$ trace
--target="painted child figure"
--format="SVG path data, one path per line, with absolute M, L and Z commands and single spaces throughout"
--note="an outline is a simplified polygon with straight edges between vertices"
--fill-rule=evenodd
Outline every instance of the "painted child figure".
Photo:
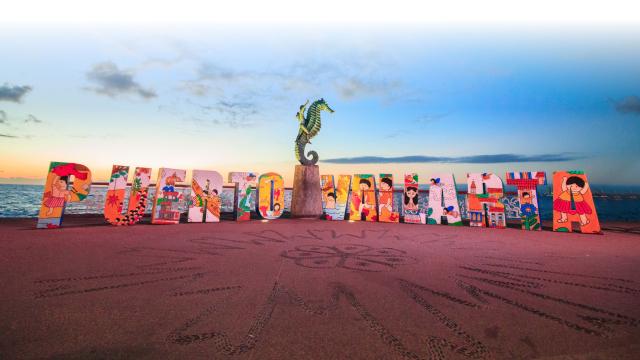
M 275 203 L 273 206 L 273 210 L 267 210 L 265 211 L 268 217 L 279 217 L 281 214 L 281 207 L 279 203 Z
M 460 217 L 460 213 L 457 211 L 455 211 L 454 206 L 448 206 L 443 208 L 443 215 L 452 217 L 455 219 L 459 218 Z
M 393 211 L 393 179 L 389 176 L 385 176 L 381 175 L 380 181 L 379 198 L 378 200 L 379 204 L 379 221 L 388 222 L 398 222 L 399 218 L 399 214 Z
M 212 204 L 208 206 L 210 211 L 211 209 L 212 214 L 217 221 L 221 220 L 220 219 L 220 211 L 222 202 L 217 189 L 213 189 L 212 194 L 208 197 L 208 201 Z
M 327 209 L 335 209 L 336 207 L 336 203 L 337 197 L 335 193 L 334 192 L 330 192 L 326 194 L 325 203 L 326 204 L 325 207 Z
M 568 177 L 564 176 L 562 183 L 562 193 L 554 201 L 553 206 L 554 210 L 559 211 L 561 216 L 557 223 L 564 223 L 568 221 L 568 217 L 567 214 L 578 214 L 580 219 L 580 224 L 583 226 L 589 224 L 588 215 L 592 214 L 592 210 L 588 204 L 584 200 L 583 195 L 589 191 L 589 185 L 584 180 L 579 177 L 575 176 Z M 576 208 L 575 210 L 571 209 L 571 202 L 572 196 Z
M 369 215 L 370 210 L 373 206 L 370 203 L 370 199 L 371 193 L 370 195 L 371 181 L 368 179 L 363 179 L 360 179 L 359 186 L 360 191 L 362 195 L 361 196 L 360 202 L 358 205 L 358 211 L 362 217 L 367 218 Z

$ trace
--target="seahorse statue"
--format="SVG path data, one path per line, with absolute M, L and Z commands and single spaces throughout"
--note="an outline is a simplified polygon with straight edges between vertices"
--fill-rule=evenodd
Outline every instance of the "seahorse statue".
M 305 104 L 301 105 L 299 111 L 296 115 L 299 122 L 299 131 L 295 143 L 295 151 L 296 159 L 303 165 L 312 165 L 316 164 L 319 158 L 317 152 L 313 151 L 308 152 L 305 157 L 305 148 L 306 144 L 311 144 L 310 139 L 317 135 L 321 127 L 321 111 L 325 110 L 331 113 L 334 112 L 325 101 L 323 98 L 319 100 L 315 101 L 309 106 L 305 117 L 305 111 L 309 101 L 308 99 Z

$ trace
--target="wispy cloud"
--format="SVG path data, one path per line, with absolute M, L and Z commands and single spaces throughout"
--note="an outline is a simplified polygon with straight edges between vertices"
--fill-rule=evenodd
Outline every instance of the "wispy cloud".
M 0 133 L 0 137 L 5 138 L 17 138 L 19 137 L 14 135 L 8 134 L 6 134 Z
M 302 59 L 275 68 L 259 69 L 237 69 L 206 61 L 200 63 L 195 78 L 184 82 L 181 88 L 194 96 L 205 96 L 213 93 L 219 96 L 232 93 L 271 99 L 280 97 L 286 98 L 293 94 L 334 91 L 336 95 L 345 100 L 367 97 L 388 101 L 392 101 L 402 94 L 405 85 L 400 79 L 387 75 L 392 67 L 388 60 L 374 54 L 350 54 L 348 55 L 337 55 L 328 60 Z
M 195 108 L 199 114 L 184 118 L 217 125 L 226 125 L 232 127 L 245 127 L 260 123 L 261 119 L 283 118 L 286 114 L 281 112 L 291 108 L 291 100 L 296 98 L 300 101 L 310 98 L 323 96 L 330 99 L 332 95 L 347 101 L 362 98 L 378 99 L 382 102 L 391 102 L 403 95 L 403 83 L 398 79 L 384 75 L 388 64 L 378 56 L 360 56 L 352 55 L 336 56 L 328 60 L 320 60 L 313 58 L 300 59 L 273 67 L 252 68 L 228 66 L 215 62 L 201 60 L 192 79 L 182 82 L 178 88 L 192 96 L 184 102 Z M 211 103 L 201 104 L 214 96 L 218 101 Z
M 90 87 L 86 89 L 93 91 L 98 94 L 114 97 L 125 94 L 131 94 L 139 96 L 145 99 L 150 99 L 157 96 L 156 92 L 152 89 L 142 87 L 134 78 L 134 73 L 126 70 L 119 69 L 115 63 L 111 62 L 103 62 L 95 65 L 86 75 L 88 80 L 96 85 L 96 87 Z
M 425 125 L 434 123 L 447 117 L 452 114 L 448 113 L 436 113 L 432 114 L 424 114 L 415 121 L 419 124 Z
M 613 101 L 616 111 L 623 114 L 627 114 L 640 115 L 640 97 L 636 96 L 629 96 L 619 101 Z
M 224 125 L 235 128 L 240 127 L 248 127 L 255 124 L 255 116 L 259 113 L 257 104 L 249 101 L 242 101 L 220 100 L 210 105 L 200 104 L 188 99 L 188 103 L 197 107 L 201 114 L 191 119 L 202 122 L 209 122 L 216 125 Z
M 436 113 L 432 114 L 424 114 L 413 120 L 412 126 L 408 128 L 401 128 L 391 133 L 384 136 L 385 139 L 392 139 L 412 133 L 415 133 L 417 129 L 422 128 L 428 125 L 432 124 L 449 116 L 451 113 Z
M 32 91 L 32 87 L 27 85 L 20 86 L 10 85 L 6 83 L 0 87 L 0 101 L 9 101 L 13 102 L 20 103 L 26 94 Z
M 28 114 L 24 121 L 24 123 L 34 123 L 38 124 L 43 123 L 43 121 L 35 116 L 31 114 Z
M 327 160 L 320 160 L 326 163 L 343 164 L 372 164 L 403 163 L 455 163 L 478 164 L 510 163 L 521 162 L 561 162 L 582 159 L 586 156 L 570 153 L 559 153 L 557 154 L 528 155 L 510 154 L 478 155 L 457 157 L 429 156 L 414 155 L 395 157 L 367 156 L 358 157 L 326 159 Z

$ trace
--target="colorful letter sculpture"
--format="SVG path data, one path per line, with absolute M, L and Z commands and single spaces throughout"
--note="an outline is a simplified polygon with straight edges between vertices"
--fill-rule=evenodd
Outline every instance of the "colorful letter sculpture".
M 418 224 L 423 223 L 420 212 L 419 205 L 419 181 L 418 174 L 414 173 L 407 173 L 404 177 L 403 211 L 404 217 L 404 223 L 409 223 Z
M 74 163 L 56 162 L 51 162 L 46 180 L 42 201 L 37 224 L 37 228 L 57 228 L 61 226 L 63 213 L 67 202 L 76 202 L 84 200 L 88 195 L 90 191 L 91 181 L 91 172 L 86 166 Z M 74 179 L 73 184 L 70 190 L 67 188 L 72 175 Z
M 156 189 L 152 212 L 151 224 L 178 224 L 180 219 L 179 203 L 183 199 L 183 195 L 175 187 L 176 183 L 184 181 L 186 176 L 186 171 L 180 169 L 160 168 L 156 185 Z
M 104 213 L 106 221 L 113 225 L 133 225 L 139 222 L 144 215 L 147 204 L 148 196 L 148 188 L 150 183 L 151 169 L 137 167 L 135 170 L 135 177 L 131 185 L 127 213 L 122 214 L 127 184 L 129 170 L 129 166 L 113 165 L 105 200 Z
M 327 220 L 344 220 L 347 207 L 348 196 L 351 183 L 351 175 L 338 175 L 338 182 L 336 188 L 333 175 L 322 175 L 321 179 L 322 197 L 323 211 Z
M 502 179 L 493 173 L 471 173 L 467 175 L 468 195 L 468 199 L 467 203 L 470 222 L 470 226 L 478 227 L 501 228 L 506 228 L 506 221 L 504 204 L 500 201 L 504 194 Z
M 349 219 L 354 220 L 377 221 L 377 214 L 375 188 L 375 177 L 371 174 L 358 174 L 353 176 L 350 204 L 350 214 Z
M 258 204 L 257 209 L 261 216 L 266 219 L 277 219 L 283 214 L 284 208 L 284 194 L 285 190 L 283 177 L 277 173 L 271 172 L 260 175 L 258 182 Z
M 430 180 L 428 208 L 427 213 L 428 219 L 427 224 L 444 224 L 456 226 L 461 226 L 462 222 L 457 195 L 455 180 L 453 174 L 443 173 L 441 174 L 435 174 Z
M 582 171 L 559 171 L 554 173 L 553 178 L 553 231 L 564 232 L 573 232 L 572 223 L 579 223 L 581 233 L 600 233 L 601 231 L 598 217 L 587 177 Z
M 218 171 L 192 170 L 191 193 L 191 198 L 189 202 L 188 215 L 188 222 L 220 222 L 221 200 L 220 195 L 223 188 L 223 177 Z
M 537 192 L 537 185 L 546 185 L 546 176 L 545 172 L 537 171 L 539 172 L 510 172 L 506 173 L 506 184 L 516 186 L 520 205 L 520 214 L 523 230 L 541 230 L 541 226 Z
M 236 221 L 245 221 L 250 220 L 251 205 L 250 207 L 251 195 L 254 187 L 256 186 L 257 174 L 252 172 L 229 172 L 229 182 L 235 183 L 234 202 L 235 206 L 234 213 Z
M 393 174 L 380 174 L 379 177 L 378 200 L 379 212 L 379 222 L 390 222 L 394 223 L 399 222 L 399 212 L 394 211 L 393 198 Z

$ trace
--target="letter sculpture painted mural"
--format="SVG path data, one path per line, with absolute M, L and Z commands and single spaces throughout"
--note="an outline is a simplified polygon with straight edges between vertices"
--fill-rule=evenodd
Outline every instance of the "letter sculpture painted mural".
M 306 154 L 304 153 L 306 144 L 311 144 L 310 140 L 317 135 L 321 127 L 321 111 L 325 110 L 331 113 L 334 112 L 325 101 L 323 98 L 312 103 L 307 111 L 305 117 L 305 110 L 309 101 L 302 105 L 296 115 L 299 123 L 299 131 L 295 143 L 295 151 L 296 159 L 303 165 L 315 165 L 319 159 L 318 155 L 315 151 L 311 151 Z M 307 158 L 306 156 L 310 156 L 312 158 Z
M 153 204 L 151 224 L 178 224 L 180 219 L 179 203 L 183 198 L 183 194 L 175 188 L 176 183 L 184 181 L 186 176 L 186 171 L 180 169 L 160 168 L 156 185 L 156 190 Z
M 420 212 L 419 205 L 419 181 L 418 174 L 414 173 L 408 173 L 404 175 L 404 184 L 403 205 L 404 223 L 409 223 L 418 224 L 423 223 Z
M 250 205 L 252 192 L 256 185 L 257 174 L 252 172 L 229 172 L 229 182 L 230 182 L 235 184 L 234 201 L 235 207 L 234 211 L 235 219 L 238 221 L 245 221 L 250 220 L 251 207 Z
M 427 213 L 428 219 L 427 224 L 444 224 L 448 225 L 461 226 L 462 222 L 457 195 L 456 184 L 453 174 L 442 173 L 433 175 L 430 179 L 428 208 Z
M 87 197 L 90 191 L 91 181 L 91 172 L 88 167 L 80 164 L 61 162 L 51 162 L 44 187 L 44 191 L 38 218 L 37 228 L 59 228 L 62 224 L 62 218 L 66 203 L 82 201 Z M 71 189 L 67 189 L 72 176 L 74 179 Z
M 188 215 L 188 222 L 219 222 L 221 211 L 221 200 L 220 196 L 223 188 L 223 177 L 218 171 L 192 170 L 191 193 L 191 198 L 189 202 Z
M 337 186 L 334 184 L 334 175 L 322 175 L 321 180 L 323 211 L 327 220 L 344 220 L 347 206 L 349 191 L 351 184 L 351 175 L 339 175 Z
M 562 232 L 573 232 L 573 223 L 577 223 L 582 233 L 600 233 L 601 230 L 598 217 L 587 177 L 582 171 L 556 171 L 553 176 L 553 231 Z
M 541 225 L 537 191 L 537 185 L 546 185 L 546 176 L 545 172 L 537 171 L 539 172 L 514 172 L 506 173 L 506 181 L 508 185 L 516 186 L 519 197 L 521 225 L 523 230 L 541 230 Z
M 379 222 L 389 222 L 394 223 L 399 222 L 399 212 L 394 211 L 393 196 L 393 174 L 380 174 L 379 177 L 378 202 L 379 210 Z
M 150 183 L 151 169 L 138 167 L 135 170 L 133 182 L 131 184 L 128 206 L 126 213 L 122 214 L 127 184 L 129 170 L 129 166 L 113 165 L 105 199 L 104 214 L 106 221 L 113 225 L 133 225 L 139 222 L 144 215 L 146 209 L 148 197 L 148 188 Z
M 350 220 L 360 221 L 398 223 L 401 217 L 405 223 L 462 225 L 454 175 L 449 173 L 433 174 L 429 182 L 428 207 L 421 209 L 418 173 L 404 174 L 404 191 L 402 199 L 402 216 L 394 205 L 394 183 L 392 173 L 380 173 L 378 184 L 373 174 L 340 175 L 336 178 L 332 175 L 319 175 L 317 165 L 296 165 L 296 171 L 300 168 L 314 169 L 319 181 L 310 187 L 318 190 L 318 207 L 327 220 L 344 220 L 348 211 Z M 587 175 L 580 171 L 555 171 L 553 177 L 553 232 L 572 232 L 577 226 L 582 233 L 602 233 Z M 83 201 L 89 195 L 92 178 L 90 169 L 78 163 L 50 162 L 36 228 L 60 228 L 66 203 Z M 250 220 L 253 209 L 264 219 L 277 219 L 283 215 L 285 208 L 285 190 L 283 176 L 273 172 L 266 173 L 259 177 L 255 172 L 230 172 L 228 181 L 235 184 L 234 201 L 234 218 L 238 221 Z M 132 184 L 128 184 L 129 166 L 113 165 L 106 193 L 103 212 L 106 221 L 113 225 L 134 225 L 143 219 L 148 199 L 151 168 L 136 167 Z M 492 173 L 468 173 L 467 178 L 467 208 L 470 227 L 506 228 L 506 204 L 514 212 L 511 202 L 506 200 L 502 178 Z M 188 207 L 188 222 L 217 222 L 221 221 L 223 181 L 221 174 L 215 171 L 193 170 Z M 186 171 L 181 169 L 160 168 L 158 175 L 151 214 L 151 224 L 179 224 L 181 216 L 180 204 L 184 196 L 178 188 L 185 179 Z M 506 184 L 517 187 L 519 214 L 522 230 L 542 230 L 539 202 L 538 186 L 548 184 L 545 172 L 506 172 Z M 128 205 L 124 208 L 127 186 L 131 186 Z M 257 188 L 256 205 L 252 206 L 252 191 Z M 309 198 L 301 196 L 303 205 Z M 318 218 L 315 211 L 309 218 Z
M 468 194 L 468 199 L 467 203 L 470 222 L 470 226 L 481 227 L 498 228 L 502 229 L 506 228 L 505 206 L 501 201 L 504 194 L 502 179 L 493 173 L 471 173 L 467 174 Z
M 257 196 L 258 200 L 257 209 L 259 214 L 266 219 L 276 219 L 283 215 L 284 209 L 284 194 L 285 190 L 283 177 L 276 173 L 271 172 L 260 175 L 258 182 L 258 192 Z
M 350 204 L 350 220 L 354 220 L 377 221 L 377 212 L 375 190 L 375 177 L 371 174 L 358 174 L 353 176 Z

